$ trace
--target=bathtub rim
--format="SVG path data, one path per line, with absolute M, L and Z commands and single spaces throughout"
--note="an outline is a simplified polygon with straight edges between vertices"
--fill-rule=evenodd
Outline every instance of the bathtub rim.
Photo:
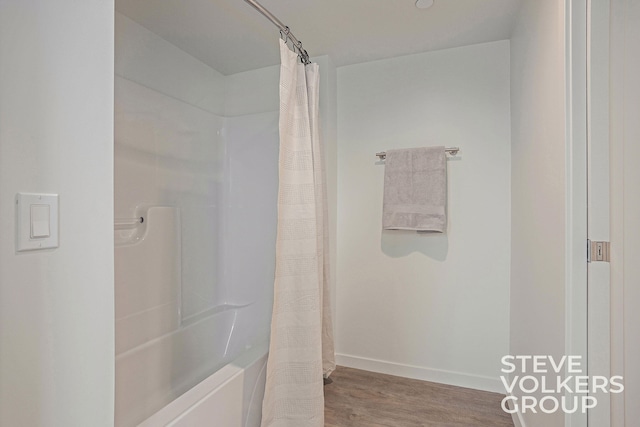
M 138 427 L 150 427 L 165 426 L 171 423 L 197 406 L 202 402 L 206 400 L 240 375 L 248 368 L 256 363 L 265 363 L 268 355 L 268 340 L 253 346 L 235 359 L 215 372 L 175 399 L 145 420 L 138 425 Z

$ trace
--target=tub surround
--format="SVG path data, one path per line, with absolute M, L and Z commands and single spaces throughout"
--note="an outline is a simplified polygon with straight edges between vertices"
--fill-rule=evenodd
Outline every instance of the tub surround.
M 118 12 L 116 16 L 116 78 L 115 209 L 117 218 L 146 218 L 142 224 L 116 231 L 116 302 L 117 320 L 116 395 L 116 426 L 136 425 L 184 394 L 194 406 L 192 387 L 199 383 L 214 387 L 204 394 L 218 395 L 202 407 L 226 405 L 241 384 L 254 394 L 260 392 L 260 373 L 231 373 L 229 366 L 244 352 L 267 340 L 271 314 L 274 270 L 278 168 L 278 67 L 270 67 L 225 77 Z M 326 123 L 328 164 L 335 176 L 335 107 L 331 107 L 329 89 L 335 86 L 335 73 L 330 73 L 331 62 L 325 57 L 317 60 L 327 72 L 322 79 L 322 109 Z M 220 425 L 241 425 L 257 417 L 255 405 L 242 405 L 239 419 L 232 410 Z M 156 274 L 156 265 L 169 269 L 171 274 Z M 328 194 L 335 200 L 335 178 Z M 263 360 L 266 350 L 254 357 Z M 157 231 L 174 230 L 164 236 Z M 335 212 L 333 208 L 333 229 L 335 236 Z M 148 299 L 134 297 L 146 293 Z

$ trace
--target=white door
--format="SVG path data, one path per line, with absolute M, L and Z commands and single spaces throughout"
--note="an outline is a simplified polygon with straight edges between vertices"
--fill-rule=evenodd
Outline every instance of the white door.
M 590 0 L 588 6 L 588 62 L 587 66 L 588 110 L 587 124 L 588 128 L 588 237 L 592 242 L 610 242 L 610 173 L 609 136 L 610 122 L 609 81 L 610 0 Z M 610 378 L 610 328 L 611 324 L 610 301 L 610 264 L 606 261 L 598 261 L 596 256 L 592 256 L 592 261 L 588 265 L 588 373 L 590 377 L 599 376 Z M 591 395 L 597 399 L 597 405 L 588 413 L 588 425 L 596 427 L 611 427 L 610 420 L 611 403 L 609 394 L 600 392 Z M 604 253 L 609 252 L 603 246 Z

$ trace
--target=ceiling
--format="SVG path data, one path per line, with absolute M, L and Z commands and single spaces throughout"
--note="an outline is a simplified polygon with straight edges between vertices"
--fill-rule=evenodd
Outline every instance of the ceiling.
M 398 56 L 510 38 L 513 22 L 521 0 L 436 0 L 430 9 L 416 9 L 414 0 L 257 0 L 288 26 L 311 56 L 330 55 L 336 67 Z M 222 73 L 226 75 L 263 67 L 279 63 L 278 44 L 278 29 L 243 0 L 116 0 L 116 10 Z

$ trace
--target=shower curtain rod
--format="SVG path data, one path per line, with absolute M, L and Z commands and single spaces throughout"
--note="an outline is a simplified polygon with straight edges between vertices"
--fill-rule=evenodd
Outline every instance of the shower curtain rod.
M 302 42 L 299 41 L 291 32 L 288 26 L 284 25 L 279 19 L 263 6 L 254 0 L 244 0 L 248 3 L 264 16 L 268 19 L 275 25 L 280 28 L 281 34 L 285 38 L 285 42 L 287 38 L 291 40 L 301 60 L 305 65 L 310 64 L 309 56 L 306 50 L 302 46 Z

